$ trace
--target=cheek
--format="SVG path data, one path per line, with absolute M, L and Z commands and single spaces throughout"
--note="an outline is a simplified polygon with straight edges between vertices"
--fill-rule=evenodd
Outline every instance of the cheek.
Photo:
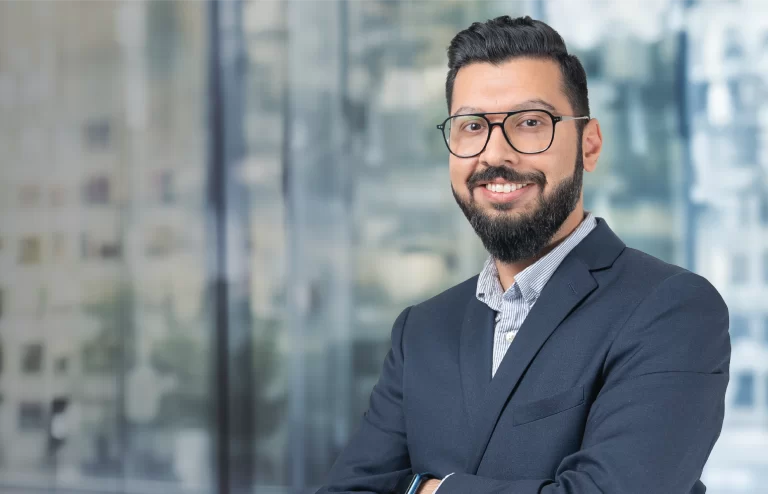
M 573 174 L 574 166 L 576 157 L 573 150 L 565 147 L 554 148 L 554 144 L 547 153 L 542 154 L 536 164 L 536 169 L 544 173 L 547 181 L 547 189 L 551 189 L 552 187 Z
M 551 154 L 551 156 L 547 161 L 547 175 L 551 175 L 558 180 L 564 178 L 573 174 L 574 169 L 577 158 L 578 148 L 575 135 L 567 134 L 569 135 L 562 135 L 559 140 L 556 138 L 549 152 L 544 154 Z
M 473 166 L 470 162 L 453 157 L 449 161 L 449 176 L 454 189 L 458 191 L 463 191 L 467 189 L 466 185 L 467 181 L 472 174 Z

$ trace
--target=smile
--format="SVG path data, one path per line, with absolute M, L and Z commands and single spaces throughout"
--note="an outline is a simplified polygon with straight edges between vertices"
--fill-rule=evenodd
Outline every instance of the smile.
M 537 189 L 532 187 L 533 183 L 517 183 L 498 181 L 493 183 L 479 184 L 476 189 L 478 193 L 492 203 L 513 203 L 518 201 L 529 195 L 529 191 Z
M 485 188 L 491 192 L 502 193 L 509 193 L 523 188 L 532 184 L 508 183 L 489 183 L 485 184 Z

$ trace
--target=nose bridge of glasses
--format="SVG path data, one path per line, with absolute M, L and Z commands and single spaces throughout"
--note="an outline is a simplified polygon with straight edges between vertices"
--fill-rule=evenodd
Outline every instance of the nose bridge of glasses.
M 509 147 L 508 138 L 509 140 L 505 127 L 506 120 L 503 120 L 495 122 L 489 122 L 488 131 L 488 144 L 490 145 L 494 138 L 494 130 L 498 127 L 499 132 L 497 132 L 498 138 Z
M 506 155 L 511 151 L 517 151 L 512 144 L 505 128 L 506 118 L 498 121 L 492 122 L 489 121 L 487 142 L 483 151 L 483 154 L 494 153 L 498 152 Z M 498 132 L 494 133 L 495 128 L 498 127 Z

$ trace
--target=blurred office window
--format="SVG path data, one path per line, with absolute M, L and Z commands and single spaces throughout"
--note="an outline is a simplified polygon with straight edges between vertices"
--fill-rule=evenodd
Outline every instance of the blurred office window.
M 56 261 L 60 261 L 66 256 L 67 250 L 67 237 L 66 233 L 60 232 L 55 232 L 52 234 L 51 251 L 51 258 Z
M 26 374 L 37 374 L 42 371 L 44 358 L 44 347 L 42 343 L 36 343 L 34 344 L 28 344 L 22 348 L 22 356 L 21 360 L 22 364 L 22 372 Z
M 433 126 L 447 113 L 444 97 L 445 49 L 452 33 L 474 18 L 523 14 L 523 3 L 401 2 L 251 2 L 243 4 L 243 27 L 248 70 L 244 107 L 244 134 L 248 153 L 236 178 L 250 194 L 253 271 L 263 273 L 253 284 L 254 339 L 262 354 L 275 354 L 268 362 L 260 363 L 256 398 L 255 479 L 257 486 L 282 486 L 298 491 L 318 485 L 358 424 L 387 350 L 391 324 L 403 307 L 429 297 L 441 289 L 472 275 L 485 256 L 465 220 L 457 212 L 447 185 L 445 148 Z
M 109 177 L 101 175 L 89 178 L 84 187 L 84 202 L 89 205 L 109 204 L 110 198 L 110 184 Z
M 44 428 L 45 424 L 45 412 L 41 403 L 23 402 L 19 406 L 18 425 L 20 430 L 30 430 L 35 431 Z
M 763 408 L 768 408 L 768 375 L 764 375 L 763 378 L 763 395 L 764 399 Z
M 55 361 L 54 366 L 55 372 L 59 375 L 64 375 L 68 372 L 69 364 L 69 357 L 58 357 Z
M 738 253 L 733 255 L 732 260 L 731 282 L 738 285 L 746 284 L 748 281 L 749 272 L 748 259 L 746 255 Z
M 768 315 L 764 315 L 762 319 L 762 342 L 764 345 L 768 345 Z
M 444 88 L 447 44 L 460 28 L 499 15 L 534 14 L 557 28 L 588 69 L 592 113 L 601 123 L 606 142 L 597 172 L 585 176 L 585 206 L 606 219 L 628 245 L 699 272 L 714 282 L 729 304 L 734 351 L 725 426 L 704 477 L 713 492 L 756 494 L 768 471 L 765 459 L 768 384 L 768 268 L 766 171 L 768 32 L 759 2 L 679 2 L 670 0 L 618 5 L 594 0 L 412 1 L 375 0 L 186 2 L 179 1 L 61 2 L 0 2 L 0 324 L 3 363 L 0 378 L 0 491 L 20 486 L 38 493 L 53 488 L 112 493 L 303 492 L 318 485 L 358 424 L 388 347 L 391 325 L 399 311 L 479 272 L 486 254 L 449 194 L 446 150 L 434 125 L 447 116 Z
M 111 132 L 111 128 L 109 120 L 105 118 L 94 118 L 84 123 L 84 139 L 86 147 L 96 149 L 108 149 L 110 145 Z
M 40 238 L 37 236 L 28 236 L 21 238 L 19 253 L 19 264 L 38 264 L 41 260 L 41 251 Z
M 25 207 L 35 207 L 39 205 L 40 197 L 40 186 L 37 184 L 27 184 L 22 186 L 19 193 L 19 202 L 20 206 Z
M 763 277 L 762 284 L 768 285 L 768 252 L 763 252 L 762 266 L 763 266 L 763 273 L 762 279 Z
M 736 391 L 735 390 L 734 406 L 741 408 L 744 407 L 748 408 L 754 406 L 755 402 L 754 398 L 755 392 L 755 375 L 752 373 L 742 373 L 736 375 L 735 383 L 734 384 Z
M 730 317 L 730 333 L 732 342 L 747 338 L 750 336 L 749 321 L 745 315 L 732 313 Z
M 65 206 L 67 199 L 67 192 L 65 188 L 61 186 L 53 185 L 50 190 L 50 206 L 55 207 L 60 207 Z
M 209 317 L 206 232 L 207 112 L 208 3 L 179 1 L 85 2 L 64 0 L 57 2 L 0 2 L 0 148 L 1 218 L 0 281 L 2 288 L 0 325 L 4 362 L 0 386 L 3 402 L 0 408 L 0 491 L 44 492 L 60 488 L 74 492 L 191 493 L 211 492 L 213 473 L 213 327 Z

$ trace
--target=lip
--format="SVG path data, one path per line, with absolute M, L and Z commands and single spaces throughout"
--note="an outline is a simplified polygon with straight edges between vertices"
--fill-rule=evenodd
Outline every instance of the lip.
M 475 190 L 479 190 L 482 195 L 491 202 L 498 203 L 505 203 L 514 202 L 528 193 L 530 189 L 534 189 L 536 184 L 531 184 L 524 187 L 507 193 L 505 192 L 493 192 L 487 189 L 484 185 L 480 185 L 475 188 Z

